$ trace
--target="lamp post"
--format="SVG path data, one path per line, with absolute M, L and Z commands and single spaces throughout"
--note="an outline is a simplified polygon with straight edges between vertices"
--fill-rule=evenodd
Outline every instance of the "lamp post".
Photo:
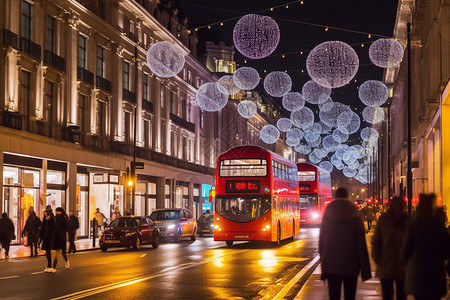
M 412 185 L 412 127 L 411 116 L 412 112 L 411 87 L 411 53 L 412 55 L 411 46 L 411 24 L 409 21 L 407 24 L 407 41 L 408 57 L 407 64 L 408 62 L 407 83 L 407 187 L 408 209 L 408 214 L 411 215 L 412 211 L 412 192 L 413 194 Z

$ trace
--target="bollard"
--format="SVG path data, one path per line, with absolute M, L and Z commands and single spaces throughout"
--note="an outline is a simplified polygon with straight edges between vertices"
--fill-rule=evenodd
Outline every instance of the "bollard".
M 94 216 L 93 221 L 93 233 L 92 237 L 93 235 L 92 247 L 96 248 L 95 247 L 96 235 L 96 221 Z

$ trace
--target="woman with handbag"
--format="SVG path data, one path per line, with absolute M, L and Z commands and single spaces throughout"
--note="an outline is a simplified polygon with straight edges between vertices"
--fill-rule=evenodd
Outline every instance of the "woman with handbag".
M 37 247 L 39 239 L 39 235 L 40 231 L 41 223 L 40 219 L 37 216 L 32 206 L 29 211 L 29 216 L 27 219 L 24 229 L 22 233 L 22 236 L 26 236 L 27 240 L 27 243 L 30 248 L 30 257 L 37 256 Z

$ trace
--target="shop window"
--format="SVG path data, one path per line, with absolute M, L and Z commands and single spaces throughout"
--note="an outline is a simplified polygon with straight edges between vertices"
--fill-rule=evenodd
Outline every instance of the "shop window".
M 15 186 L 19 185 L 19 169 L 15 167 L 11 167 L 5 166 L 3 168 L 3 185 L 15 185 Z
M 48 170 L 47 173 L 47 184 L 53 184 L 64 185 L 65 183 L 65 172 L 59 171 L 52 171 Z

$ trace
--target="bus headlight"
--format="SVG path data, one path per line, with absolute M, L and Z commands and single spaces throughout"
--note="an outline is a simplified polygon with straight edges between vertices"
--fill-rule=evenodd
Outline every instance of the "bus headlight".
M 266 225 L 265 228 L 264 226 L 262 230 L 265 231 L 270 229 L 270 225 Z
M 315 212 L 311 213 L 311 218 L 314 219 L 318 219 L 319 218 L 319 214 Z
M 219 225 L 216 224 L 214 227 L 215 229 L 219 229 Z

